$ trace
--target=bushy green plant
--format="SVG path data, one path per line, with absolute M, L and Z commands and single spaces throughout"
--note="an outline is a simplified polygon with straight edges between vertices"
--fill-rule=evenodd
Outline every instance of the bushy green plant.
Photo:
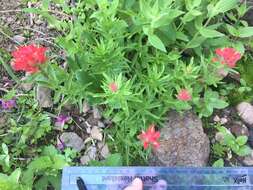
M 73 15 L 73 19 L 57 19 L 49 9 L 51 0 L 43 0 L 41 9 L 25 9 L 26 12 L 38 13 L 63 34 L 56 39 L 56 43 L 65 50 L 67 67 L 63 68 L 53 61 L 41 67 L 41 71 L 30 78 L 35 81 L 54 90 L 54 101 L 61 106 L 66 103 L 80 104 L 80 109 L 83 101 L 87 101 L 91 104 L 103 105 L 105 109 L 105 117 L 112 118 L 116 127 L 105 132 L 112 136 L 111 147 L 113 151 L 127 154 L 123 159 L 125 164 L 133 164 L 137 157 L 147 159 L 147 153 L 142 151 L 141 145 L 136 139 L 137 134 L 151 123 L 162 124 L 164 118 L 169 110 L 173 109 L 180 111 L 192 109 L 202 117 L 207 117 L 211 115 L 214 109 L 221 109 L 227 106 L 226 97 L 222 97 L 219 93 L 224 86 L 223 77 L 219 75 L 220 68 L 226 72 L 233 72 L 233 69 L 225 67 L 223 64 L 213 63 L 214 52 L 216 48 L 233 47 L 243 55 L 249 38 L 253 35 L 253 28 L 248 26 L 245 21 L 240 20 L 247 10 L 246 4 L 240 4 L 238 0 L 114 0 L 78 1 L 75 7 L 71 7 L 62 1 L 58 1 L 63 15 Z M 178 96 L 183 91 L 188 93 L 187 101 L 182 101 Z
M 56 139 L 48 140 L 48 136 L 55 135 L 52 129 L 51 120 L 48 114 L 40 109 L 34 98 L 34 92 L 20 96 L 17 96 L 18 91 L 13 90 L 6 93 L 3 97 L 5 99 L 13 99 L 15 96 L 16 106 L 9 110 L 5 110 L 1 113 L 0 118 L 6 120 L 5 123 L 0 124 L 1 134 L 0 132 L 1 137 L 0 162 L 1 167 L 0 180 L 0 189 L 15 190 L 47 189 L 49 187 L 53 187 L 57 190 L 60 189 L 61 170 L 66 166 L 72 164 L 72 160 L 76 155 L 71 149 L 65 149 L 63 153 L 53 146 Z

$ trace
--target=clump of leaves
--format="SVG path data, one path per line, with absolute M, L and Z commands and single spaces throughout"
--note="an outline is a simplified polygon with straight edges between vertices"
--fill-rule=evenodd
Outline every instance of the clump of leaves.
M 252 149 L 247 145 L 248 137 L 246 136 L 240 136 L 236 137 L 226 128 L 220 125 L 217 125 L 215 126 L 218 131 L 217 135 L 216 133 L 216 138 L 217 142 L 212 145 L 212 149 L 214 156 L 216 159 L 219 158 L 218 160 L 214 162 L 213 166 L 218 167 L 222 167 L 220 166 L 224 165 L 223 159 L 227 157 L 228 155 L 228 159 L 231 159 L 232 157 L 232 153 L 236 154 L 238 156 L 244 156 L 249 155 L 252 151 Z

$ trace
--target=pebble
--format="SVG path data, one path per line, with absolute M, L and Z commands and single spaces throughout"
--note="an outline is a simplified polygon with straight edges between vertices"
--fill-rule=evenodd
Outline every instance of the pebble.
M 21 78 L 22 83 L 20 84 L 22 85 L 20 85 L 23 90 L 27 92 L 31 90 L 33 87 L 33 83 L 29 83 L 24 81 L 28 79 L 26 78 L 29 76 L 24 76 L 26 77 Z
M 40 106 L 40 107 L 44 108 L 48 108 L 53 106 L 53 103 L 51 95 L 51 90 L 48 88 L 42 86 L 38 86 L 37 89 L 37 91 L 36 98 Z
M 109 149 L 107 144 L 105 144 L 101 150 L 101 152 L 100 153 L 103 158 L 107 158 L 109 154 L 110 154 Z
M 26 38 L 21 35 L 15 35 L 13 38 L 14 41 L 16 41 L 21 44 L 25 42 Z
M 100 112 L 98 108 L 97 107 L 93 107 L 93 115 L 94 119 L 96 119 L 100 120 L 102 117 Z
M 253 125 L 253 107 L 250 103 L 246 102 L 243 102 L 241 103 L 236 107 L 238 114 L 243 121 L 250 126 L 251 125 Z
M 85 153 L 80 159 L 81 164 L 86 165 L 92 160 L 95 160 L 96 158 L 97 153 L 97 149 L 96 147 L 92 145 L 92 146 L 89 147 Z
M 220 118 L 218 115 L 215 115 L 215 117 L 213 119 L 214 122 L 220 122 L 221 119 Z
M 87 115 L 88 111 L 90 111 L 90 107 L 88 103 L 86 102 L 84 102 L 83 105 L 83 109 L 82 110 L 85 115 L 86 113 Z
M 221 125 L 225 125 L 228 121 L 228 119 L 224 117 L 222 119 L 221 117 L 220 123 Z
M 253 151 L 252 153 L 244 158 L 243 161 L 242 161 L 245 166 L 253 166 Z
M 253 129 L 249 128 L 249 135 L 248 140 L 249 144 L 253 149 Z
M 79 137 L 76 133 L 72 132 L 64 132 L 66 133 L 62 133 L 62 135 L 60 137 L 61 141 L 65 144 L 66 147 L 70 147 L 74 149 L 78 152 L 80 152 L 84 147 L 84 143 L 81 137 Z
M 97 124 L 99 128 L 105 128 L 105 124 L 103 122 L 99 121 L 98 120 L 98 124 Z
M 240 136 L 244 135 L 248 137 L 249 135 L 249 131 L 247 127 L 241 123 L 239 122 L 234 122 L 231 126 L 230 130 L 232 130 L 230 131 L 238 137 L 239 136 Z
M 101 130 L 96 126 L 94 126 L 91 130 L 90 134 L 91 132 L 91 138 L 97 140 L 102 141 L 103 140 L 103 136 Z

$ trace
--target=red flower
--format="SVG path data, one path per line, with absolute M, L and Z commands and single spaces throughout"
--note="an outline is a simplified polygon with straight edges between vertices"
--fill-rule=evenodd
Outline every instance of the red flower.
M 186 89 L 181 89 L 178 94 L 177 97 L 177 99 L 184 101 L 188 101 L 192 99 L 192 97 L 188 90 Z
M 158 140 L 160 137 L 160 133 L 159 131 L 155 131 L 155 127 L 153 123 L 152 126 L 151 124 L 145 133 L 145 131 L 141 131 L 143 132 L 137 137 L 143 142 L 144 149 L 147 149 L 149 145 L 152 145 L 154 149 L 155 148 L 159 148 L 160 144 L 158 141 Z
M 118 85 L 114 82 L 113 82 L 109 84 L 109 88 L 111 91 L 115 93 L 115 91 L 116 93 L 118 89 Z
M 225 48 L 221 49 L 219 48 L 215 50 L 215 52 L 218 57 L 213 58 L 212 61 L 215 62 L 220 62 L 222 64 L 226 65 L 231 68 L 234 68 L 236 66 L 236 62 L 241 59 L 241 54 L 238 52 L 233 48 Z
M 33 44 L 29 45 L 20 47 L 12 53 L 12 55 L 14 59 L 12 63 L 12 66 L 14 70 L 19 71 L 24 71 L 30 73 L 35 73 L 39 71 L 39 67 L 37 67 L 41 64 L 44 64 L 47 60 L 45 53 L 47 49 L 44 47 L 40 47 Z

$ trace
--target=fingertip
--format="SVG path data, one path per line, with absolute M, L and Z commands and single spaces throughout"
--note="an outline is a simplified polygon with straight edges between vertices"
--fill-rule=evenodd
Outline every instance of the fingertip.
M 142 188 L 143 187 L 143 183 L 141 179 L 137 178 L 136 177 L 132 183 L 132 186 L 141 187 Z

